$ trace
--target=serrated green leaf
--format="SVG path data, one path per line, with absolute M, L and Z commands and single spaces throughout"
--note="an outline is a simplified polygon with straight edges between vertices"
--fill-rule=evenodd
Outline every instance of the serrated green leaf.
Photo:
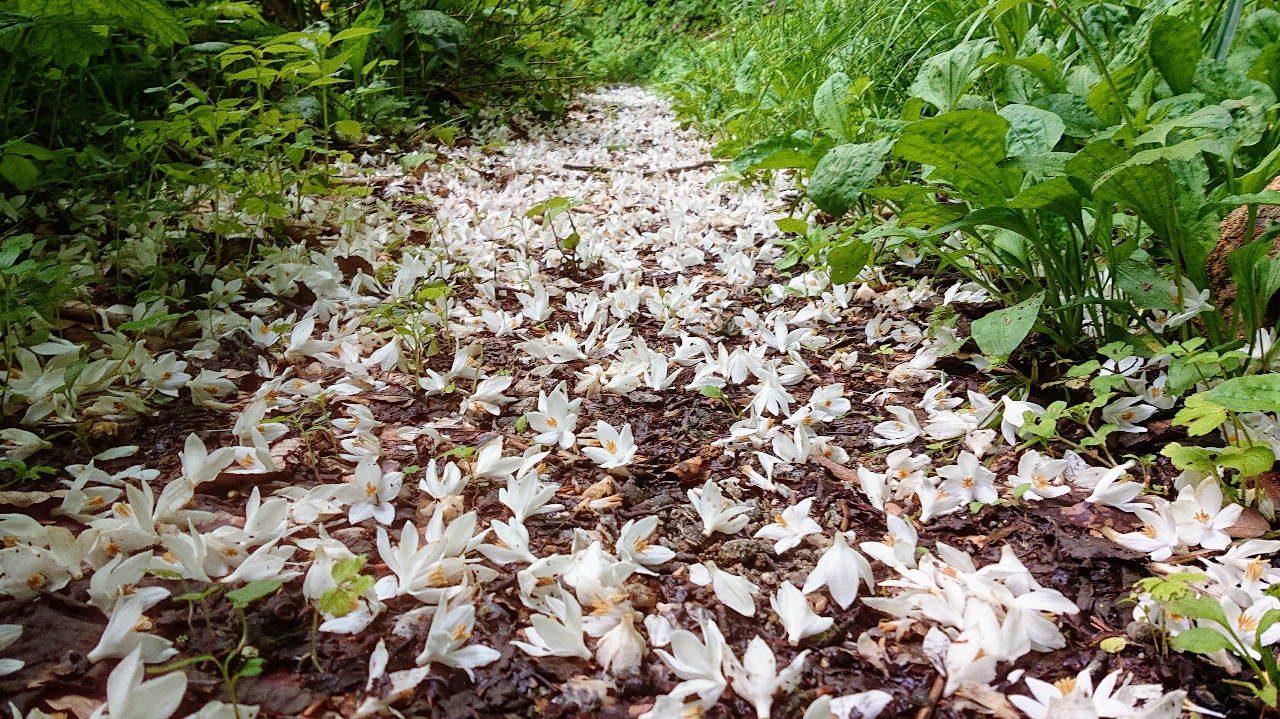
M 1187 426 L 1189 436 L 1201 436 L 1215 430 L 1227 420 L 1227 412 L 1225 408 L 1208 399 L 1205 394 L 1201 393 L 1189 397 L 1184 400 L 1184 406 L 1175 416 L 1173 421 L 1175 425 Z
M 334 581 L 340 585 L 356 577 L 367 561 L 367 557 L 363 554 L 358 556 L 342 559 L 335 563 L 331 571 L 331 575 Z
M 1274 413 L 1280 411 L 1280 374 L 1263 374 L 1232 378 L 1214 387 L 1204 394 L 1204 399 L 1234 412 L 1263 412 Z
M 320 611 L 330 616 L 342 618 L 351 612 L 353 597 L 340 587 L 336 587 L 329 590 L 322 595 L 319 602 Z
M 1254 477 L 1270 470 L 1275 463 L 1275 455 L 1269 444 L 1255 444 L 1244 448 L 1229 446 L 1221 450 L 1216 460 L 1222 466 L 1235 469 L 1244 477 Z

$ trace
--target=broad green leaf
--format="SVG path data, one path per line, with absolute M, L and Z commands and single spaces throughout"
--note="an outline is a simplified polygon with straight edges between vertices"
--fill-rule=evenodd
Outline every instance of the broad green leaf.
M 1065 131 L 1065 124 L 1059 116 L 1046 110 L 1031 105 L 1013 104 L 1001 108 L 999 113 L 1010 125 L 1006 138 L 1006 153 L 1010 156 L 1043 154 L 1052 151 Z
M 1083 199 L 1067 177 L 1056 177 L 1045 182 L 1028 188 L 1008 202 L 1010 208 L 1048 211 L 1075 222 L 1080 223 Z
M 1172 639 L 1172 646 L 1177 649 L 1200 654 L 1208 654 L 1224 649 L 1229 649 L 1232 645 L 1231 641 L 1222 633 L 1211 628 L 1205 627 L 1194 627 L 1181 632 Z
M 416 10 L 405 13 L 406 25 L 417 34 L 427 37 L 444 39 L 456 44 L 461 43 L 468 36 L 468 30 L 465 24 L 437 10 Z
M 1244 477 L 1254 477 L 1270 470 L 1275 464 L 1275 455 L 1269 444 L 1255 444 L 1247 447 L 1228 446 L 1221 450 L 1217 458 L 1217 463 L 1225 467 L 1235 469 Z
M 1067 93 L 1058 93 L 1032 99 L 1030 104 L 1058 115 L 1064 121 L 1064 135 L 1077 138 L 1088 138 L 1098 131 L 1104 129 L 1105 125 L 1081 97 Z
M 251 582 L 240 588 L 227 593 L 226 597 L 236 608 L 243 609 L 253 602 L 277 591 L 283 584 L 278 580 L 260 580 Z
M 930 57 L 922 65 L 908 92 L 910 96 L 919 98 L 933 105 L 941 113 L 947 113 L 954 109 L 958 101 L 981 74 L 982 61 L 996 49 L 990 39 L 966 41 L 949 50 Z
M 872 143 L 841 145 L 828 152 L 818 163 L 808 183 L 808 193 L 811 200 L 821 209 L 836 217 L 842 216 L 857 202 L 863 191 L 872 185 L 883 170 L 893 143 L 892 138 L 884 138 Z
M 1196 67 L 1201 55 L 1200 32 L 1195 25 L 1180 17 L 1163 14 L 1152 20 L 1150 33 L 1149 52 L 1152 62 L 1168 84 L 1174 95 L 1190 92 L 1194 79 Z
M 1210 596 L 1201 595 L 1199 596 L 1184 596 L 1172 603 L 1169 608 L 1174 612 L 1185 617 L 1214 621 L 1224 626 L 1231 626 L 1218 601 Z
M 361 555 L 340 560 L 335 563 L 331 571 L 331 576 L 336 583 L 341 584 L 358 576 L 367 559 L 366 555 Z
M 758 77 L 759 51 L 753 47 L 736 66 L 734 77 L 734 90 L 739 93 L 750 96 L 756 95 L 760 90 L 760 82 Z
M 984 110 L 961 110 L 926 119 L 908 126 L 893 147 L 893 153 L 903 159 L 935 167 L 930 177 L 945 180 L 961 195 L 987 207 L 1003 205 L 1006 198 L 1016 194 L 1021 178 L 1019 171 L 997 165 L 1006 156 L 1005 142 L 1010 123 L 996 113 Z
M 827 78 L 815 93 L 813 101 L 813 112 L 821 127 L 830 135 L 845 143 L 850 143 L 854 140 L 849 133 L 849 111 L 848 104 L 851 82 L 848 76 L 842 72 L 835 72 Z
M 39 170 L 33 162 L 25 157 L 10 153 L 4 155 L 0 162 L 0 177 L 12 184 L 20 193 L 25 192 L 36 185 L 39 180 Z
M 1265 374 L 1231 378 L 1204 393 L 1204 399 L 1234 412 L 1263 412 L 1274 413 L 1280 411 L 1280 374 Z
M 365 57 L 372 39 L 371 36 L 377 33 L 384 16 L 383 0 L 369 0 L 351 27 L 342 31 L 334 38 L 334 42 L 342 42 L 341 50 L 349 55 L 348 64 L 352 71 L 357 85 L 361 85 L 364 73 Z
M 333 124 L 335 130 L 344 135 L 351 137 L 355 137 L 361 135 L 361 128 L 360 123 L 354 120 L 339 120 Z
M 1173 297 L 1170 293 L 1174 291 L 1174 285 L 1149 264 L 1132 261 L 1126 261 L 1118 264 L 1116 268 L 1116 284 L 1139 309 L 1149 310 L 1158 309 L 1168 311 L 1176 311 Z
M 1280 205 L 1280 192 L 1268 190 L 1265 191 L 1239 195 L 1232 195 L 1225 198 L 1217 204 L 1223 207 L 1230 208 L 1247 205 Z
M 1044 296 L 1042 292 L 1027 300 L 1009 308 L 992 312 L 972 323 L 971 333 L 975 341 L 985 355 L 997 357 L 1007 357 L 1020 346 L 1035 324 Z
M 775 135 L 749 146 L 731 162 L 728 169 L 729 173 L 743 173 L 758 170 L 781 169 L 796 169 L 813 170 L 818 159 L 814 157 L 814 142 L 802 132 Z
M 829 272 L 830 280 L 835 284 L 846 284 L 853 281 L 872 259 L 873 247 L 872 243 L 864 241 L 857 241 L 832 248 L 828 253 L 827 261 L 830 268 Z
M 350 613 L 354 599 L 342 587 L 334 587 L 323 594 L 320 599 L 319 604 L 320 611 L 331 616 L 341 618 Z
M 1200 472 L 1209 472 L 1214 466 L 1217 452 L 1204 447 L 1194 446 L 1185 446 L 1175 442 L 1163 447 L 1160 454 L 1170 459 L 1172 464 L 1179 470 L 1190 470 Z
M 808 231 L 808 223 L 804 220 L 796 218 L 783 218 L 775 221 L 776 227 L 782 232 L 786 234 L 806 235 Z

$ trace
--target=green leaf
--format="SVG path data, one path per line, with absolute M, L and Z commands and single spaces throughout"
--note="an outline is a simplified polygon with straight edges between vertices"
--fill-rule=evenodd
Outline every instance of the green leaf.
M 802 169 L 810 172 L 815 166 L 818 159 L 813 156 L 814 142 L 802 132 L 796 132 L 771 136 L 748 147 L 731 162 L 728 168 L 729 173 L 743 173 L 758 170 L 781 169 Z
M 700 393 L 703 396 L 710 398 L 725 400 L 725 395 L 721 389 L 712 385 L 706 385 L 701 388 Z
M 318 605 L 321 612 L 338 618 L 344 617 L 351 612 L 353 597 L 341 587 L 334 587 L 324 593 L 321 597 Z
M 243 609 L 253 602 L 277 591 L 283 584 L 278 580 L 256 580 L 238 589 L 228 592 L 226 596 L 233 606 L 239 609 Z
M 947 113 L 954 109 L 957 103 L 981 74 L 982 61 L 995 50 L 994 44 L 988 39 L 966 41 L 947 51 L 935 55 L 925 60 L 908 91 L 910 96 L 919 98 L 933 105 L 941 113 Z
M 934 167 L 930 179 L 944 179 L 961 195 L 985 207 L 997 207 L 1005 204 L 1005 199 L 1017 194 L 1023 173 L 1011 168 L 1000 167 L 998 163 L 1006 157 L 1005 140 L 1010 126 L 1007 120 L 993 112 L 982 110 L 961 110 L 926 119 L 908 126 L 893 147 L 893 153 L 903 159 Z
M 36 165 L 28 158 L 10 153 L 4 155 L 3 159 L 0 159 L 0 176 L 10 183 L 20 192 L 25 192 L 35 186 L 38 182 L 40 173 Z
M 835 72 L 827 78 L 815 93 L 813 101 L 813 112 L 820 125 L 828 134 L 844 143 L 851 143 L 853 139 L 849 132 L 849 113 L 848 102 L 851 84 L 850 78 L 844 72 Z
M 806 235 L 808 232 L 808 223 L 801 219 L 787 217 L 775 221 L 776 227 L 785 234 Z
M 115 329 L 125 332 L 143 332 L 166 322 L 182 318 L 190 313 L 185 312 L 176 314 L 159 314 L 139 320 L 129 321 L 120 325 Z
M 1204 393 L 1204 399 L 1233 412 L 1263 412 L 1274 413 L 1280 411 L 1280 373 L 1231 378 Z
M 1209 472 L 1215 465 L 1216 451 L 1197 446 L 1184 446 L 1179 443 L 1174 442 L 1162 448 L 1160 454 L 1170 459 L 1175 468 L 1182 470 L 1190 470 L 1200 472 Z
M 884 138 L 876 142 L 838 146 L 822 157 L 814 170 L 807 187 L 809 198 L 822 210 L 836 217 L 842 216 L 858 201 L 863 191 L 872 185 L 883 170 L 893 143 L 893 138 Z
M 1116 284 L 1139 309 L 1147 310 L 1158 309 L 1168 311 L 1176 311 L 1172 294 L 1174 285 L 1149 264 L 1132 261 L 1123 261 L 1116 266 Z
M 348 119 L 335 122 L 333 126 L 341 134 L 351 137 L 355 137 L 361 135 L 361 127 L 358 121 Z
M 1260 444 L 1243 447 L 1228 446 L 1222 449 L 1217 458 L 1217 463 L 1225 467 L 1235 469 L 1244 477 L 1254 477 L 1270 470 L 1275 464 L 1275 455 L 1269 444 Z
M 1031 105 L 1011 104 L 1000 109 L 999 113 L 1010 125 L 1006 138 L 1006 153 L 1011 156 L 1043 154 L 1053 150 L 1065 131 L 1065 123 L 1059 116 L 1051 112 Z
M 1211 628 L 1205 627 L 1194 627 L 1183 631 L 1174 637 L 1171 644 L 1174 648 L 1199 654 L 1208 654 L 1224 649 L 1230 649 L 1232 645 L 1231 641 L 1222 633 Z
M 242 668 L 236 674 L 241 677 L 251 677 L 261 675 L 266 661 L 260 657 L 255 657 L 248 660 Z
M 364 38 L 377 33 L 379 31 L 374 27 L 352 27 L 343 30 L 333 37 L 332 41 L 335 43 Z M 379 6 L 382 4 L 376 1 Z
M 1217 600 L 1208 596 L 1187 596 L 1182 597 L 1171 603 L 1169 607 L 1174 613 L 1195 619 L 1203 619 L 1216 622 L 1225 627 L 1231 625 Z
M 988 356 L 1007 357 L 1020 346 L 1035 324 L 1044 297 L 1044 293 L 1039 293 L 1029 299 L 1009 308 L 992 312 L 972 323 L 971 334 L 981 350 Z
M 468 30 L 465 24 L 439 11 L 433 10 L 416 10 L 405 13 L 405 18 L 407 26 L 416 33 L 425 37 L 443 39 L 458 45 L 467 38 Z
M 357 577 L 368 559 L 364 554 L 340 560 L 335 563 L 331 571 L 332 578 L 336 583 L 341 584 Z
M 1227 420 L 1227 412 L 1225 408 L 1208 399 L 1205 393 L 1200 393 L 1186 398 L 1182 409 L 1178 411 L 1173 420 L 1174 425 L 1188 426 L 1188 435 L 1193 436 L 1202 436 L 1215 430 Z
M 1180 17 L 1163 14 L 1152 20 L 1148 50 L 1153 64 L 1165 79 L 1174 95 L 1180 95 L 1191 91 L 1197 65 L 1201 56 L 1200 32 L 1198 28 L 1190 22 Z
M 515 424 L 515 430 L 517 434 L 523 434 L 528 424 L 527 415 L 521 415 L 517 420 Z
M 827 260 L 830 279 L 833 284 L 846 284 L 853 281 L 872 259 L 874 249 L 872 243 L 864 241 L 857 241 L 834 247 L 828 252 Z

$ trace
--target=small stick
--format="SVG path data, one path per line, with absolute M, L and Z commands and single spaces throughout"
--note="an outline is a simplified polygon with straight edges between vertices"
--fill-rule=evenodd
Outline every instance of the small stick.
M 916 719 L 929 719 L 936 704 L 940 697 L 945 686 L 945 681 L 941 674 L 938 674 L 935 679 L 930 691 L 929 698 L 927 704 L 920 709 L 916 716 Z
M 848 502 L 843 498 L 838 499 L 838 505 L 840 509 L 842 517 L 840 528 L 840 532 L 845 532 L 848 530 L 849 522 L 849 517 Z

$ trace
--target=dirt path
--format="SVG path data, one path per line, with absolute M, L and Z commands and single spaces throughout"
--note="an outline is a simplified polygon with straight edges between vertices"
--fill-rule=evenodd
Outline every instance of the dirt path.
M 405 175 L 394 153 L 366 157 L 349 169 L 349 187 L 373 187 L 370 198 L 308 198 L 293 240 L 209 285 L 211 309 L 158 324 L 137 347 L 117 328 L 117 346 L 71 321 L 62 328 L 98 378 L 63 391 L 9 396 L 42 438 L 80 421 L 97 460 L 63 434 L 40 457 L 64 470 L 31 486 L 55 495 L 7 495 L 3 618 L 24 632 L 3 654 L 27 663 L 0 683 L 21 710 L 62 710 L 83 719 L 102 701 L 111 669 L 211 654 L 234 670 L 264 659 L 238 683 L 238 700 L 266 717 L 441 716 L 690 717 L 699 703 L 709 716 L 960 716 L 976 705 L 1003 718 L 1019 715 L 1005 695 L 1031 695 L 1021 677 L 1054 680 L 1120 670 L 1169 689 L 1202 685 L 1196 702 L 1216 704 L 1188 658 L 1154 661 L 1141 632 L 1121 654 L 1097 649 L 1134 620 L 1128 589 L 1145 572 L 1140 557 L 1103 537 L 1141 525 L 1124 512 L 1085 500 L 1103 470 L 1056 469 L 1057 499 L 1015 500 L 1018 455 L 998 438 L 1000 399 L 974 393 L 989 379 L 947 348 L 965 335 L 967 295 L 943 300 L 954 279 L 912 277 L 912 257 L 839 287 L 802 264 L 776 269 L 788 198 L 767 188 L 709 183 L 723 168 L 654 95 L 627 87 L 585 97 L 563 127 L 480 133 L 488 142 L 446 149 Z M 189 663 L 181 713 L 233 717 L 214 662 Z M 21 382 L 62 371 L 56 346 L 24 365 Z M 226 592 L 246 584 L 264 590 L 241 616 Z M 1135 713 L 1162 688 L 1125 696 Z M 12 433 L 13 453 L 36 441 Z M 141 716 L 121 703 L 110 717 Z

